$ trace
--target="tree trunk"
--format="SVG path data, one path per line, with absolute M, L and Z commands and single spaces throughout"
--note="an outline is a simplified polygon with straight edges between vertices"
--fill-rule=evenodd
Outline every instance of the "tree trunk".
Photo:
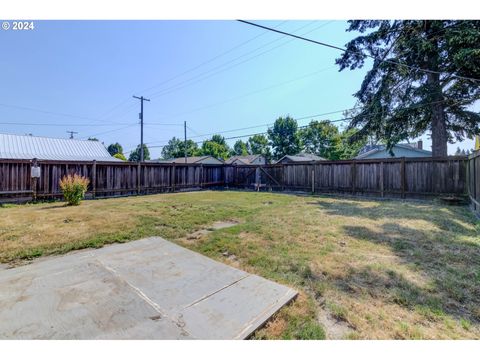
M 433 102 L 430 106 L 432 115 L 431 121 L 432 155 L 434 157 L 444 157 L 448 155 L 447 148 L 447 144 L 448 140 L 445 117 L 442 90 L 439 80 L 439 74 L 427 74 L 427 82 L 431 85 L 430 87 L 431 91 L 434 91 Z
M 444 157 L 448 155 L 447 149 L 448 135 L 446 127 L 446 119 L 444 109 L 444 103 L 443 90 L 440 81 L 440 75 L 437 73 L 427 73 L 427 83 L 430 93 L 430 97 L 432 104 L 430 105 L 431 111 L 431 119 L 432 157 Z M 439 71 L 439 61 L 438 44 L 434 37 L 431 37 L 431 21 L 425 21 L 425 29 L 427 33 L 427 36 L 435 49 L 429 54 L 427 63 L 430 70 Z
M 440 104 L 436 105 L 433 105 L 432 130 L 432 157 L 444 157 L 448 155 L 447 141 L 448 142 L 443 106 Z

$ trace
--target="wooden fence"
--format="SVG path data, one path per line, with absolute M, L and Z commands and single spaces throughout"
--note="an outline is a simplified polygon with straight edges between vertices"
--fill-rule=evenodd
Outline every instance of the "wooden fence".
M 468 191 L 469 198 L 472 210 L 480 217 L 480 151 L 476 151 L 475 153 L 469 156 L 467 164 L 467 175 L 468 179 L 467 183 Z
M 305 191 L 314 193 L 329 192 L 396 197 L 422 197 L 455 195 L 456 196 L 466 196 L 466 157 L 448 157 L 444 158 L 397 158 L 362 160 L 334 161 L 322 161 L 311 163 L 280 164 L 259 166 L 246 165 L 242 166 L 226 166 L 226 184 L 231 187 L 255 188 L 258 184 L 261 189 L 300 191 Z
M 32 160 L 0 160 L 0 201 L 11 201 L 20 198 L 52 198 L 61 196 L 59 181 L 64 175 L 76 173 L 88 177 L 90 181 L 87 198 L 168 192 L 216 187 L 243 188 L 284 191 L 300 191 L 316 193 L 329 192 L 406 198 L 456 195 L 454 196 L 466 196 L 468 192 L 476 210 L 480 210 L 480 155 L 469 157 L 427 158 L 394 158 L 369 160 L 323 161 L 307 163 L 264 165 L 223 165 L 177 164 L 118 162 L 93 162 L 39 161 L 40 176 L 37 180 L 31 177 Z
M 37 161 L 40 168 L 40 176 L 37 180 L 31 177 L 32 160 L 0 160 L 0 201 L 24 198 L 53 198 L 62 196 L 59 184 L 60 179 L 67 174 L 78 174 L 90 178 L 90 184 L 86 197 L 90 198 L 177 191 L 210 187 L 224 185 L 224 165 L 176 164 L 142 163 L 124 162 L 113 162 L 51 161 Z

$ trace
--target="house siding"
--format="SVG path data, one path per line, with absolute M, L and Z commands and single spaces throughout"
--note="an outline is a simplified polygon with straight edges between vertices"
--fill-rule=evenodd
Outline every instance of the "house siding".
M 362 159 L 377 159 L 381 158 L 402 157 L 431 157 L 431 154 L 430 154 L 412 149 L 412 150 L 400 147 L 394 147 L 392 150 L 394 154 L 394 156 L 391 155 L 388 150 L 381 150 L 368 155 L 369 156 L 362 157 Z

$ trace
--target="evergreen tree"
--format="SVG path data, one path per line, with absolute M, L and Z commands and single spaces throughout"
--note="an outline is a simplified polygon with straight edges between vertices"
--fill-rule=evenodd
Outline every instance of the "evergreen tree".
M 480 97 L 480 81 L 470 80 L 466 78 L 480 79 L 480 22 L 459 20 L 438 21 L 400 20 L 354 20 L 349 22 L 348 31 L 357 31 L 362 34 L 346 44 L 347 51 L 337 60 L 340 70 L 362 68 L 369 57 L 374 57 L 372 67 L 367 73 L 359 90 L 356 94 L 361 109 L 350 123 L 350 128 L 360 127 L 359 136 L 374 134 L 378 140 L 384 140 L 390 150 L 399 141 L 419 136 L 427 131 L 431 131 L 433 156 L 447 156 L 447 141 L 460 140 L 480 133 L 480 113 L 469 111 L 468 107 Z

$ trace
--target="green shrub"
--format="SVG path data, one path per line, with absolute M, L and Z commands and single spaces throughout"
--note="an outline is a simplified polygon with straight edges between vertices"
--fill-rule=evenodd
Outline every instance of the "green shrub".
M 126 161 L 127 161 L 126 157 L 122 154 L 121 153 L 117 153 L 112 156 L 114 157 L 121 160 Z
M 81 200 L 83 199 L 88 187 L 89 182 L 90 182 L 88 178 L 74 174 L 73 176 L 71 175 L 64 176 L 60 181 L 60 187 L 63 193 L 65 201 L 70 205 L 79 205 Z

